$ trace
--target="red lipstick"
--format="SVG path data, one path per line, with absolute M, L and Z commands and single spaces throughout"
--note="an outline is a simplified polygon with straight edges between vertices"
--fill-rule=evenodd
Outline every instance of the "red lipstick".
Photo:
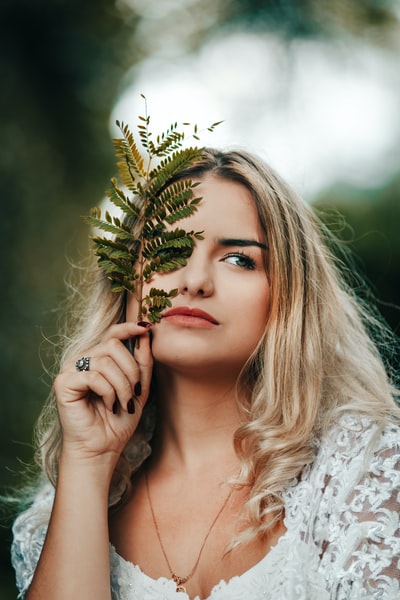
M 166 311 L 163 315 L 163 319 L 178 324 L 191 327 L 210 327 L 214 325 L 219 325 L 218 321 L 210 314 L 198 308 L 192 308 L 185 306 L 175 307 Z

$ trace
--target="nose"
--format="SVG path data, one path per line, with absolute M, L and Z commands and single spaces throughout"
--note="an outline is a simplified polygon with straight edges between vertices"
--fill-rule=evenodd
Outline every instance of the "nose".
M 214 285 L 211 265 L 207 259 L 207 256 L 203 255 L 199 248 L 195 248 L 192 254 L 187 260 L 187 265 L 179 269 L 179 280 L 178 289 L 181 294 L 193 296 L 206 297 L 211 296 L 214 290 Z

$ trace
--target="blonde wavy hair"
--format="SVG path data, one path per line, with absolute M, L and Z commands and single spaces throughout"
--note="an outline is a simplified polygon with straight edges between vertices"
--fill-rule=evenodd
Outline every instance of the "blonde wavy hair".
M 201 179 L 208 174 L 243 184 L 252 194 L 268 246 L 266 267 L 271 289 L 270 312 L 262 339 L 242 370 L 237 387 L 237 400 L 244 422 L 235 433 L 234 442 L 242 467 L 237 485 L 250 485 L 249 504 L 250 525 L 243 539 L 264 533 L 283 513 L 281 491 L 289 480 L 299 476 L 304 466 L 312 462 L 320 439 L 344 413 L 367 416 L 382 428 L 388 421 L 398 419 L 400 415 L 395 399 L 398 395 L 371 334 L 374 330 L 381 346 L 392 343 L 386 329 L 355 295 L 344 281 L 343 267 L 331 251 L 332 239 L 310 209 L 270 167 L 257 157 L 243 150 L 227 151 L 205 149 L 202 159 L 178 176 Z M 85 291 L 80 286 L 73 298 L 73 305 L 84 309 L 70 315 L 74 324 L 73 334 L 65 336 L 61 366 L 85 353 L 86 349 L 99 342 L 110 325 L 123 320 L 125 311 L 125 293 L 111 293 L 109 282 L 93 264 L 90 278 L 85 270 Z M 121 457 L 111 485 L 109 505 L 118 505 L 134 473 L 149 455 L 154 424 L 154 402 L 149 401 L 138 429 Z M 54 397 L 52 393 L 36 428 L 39 462 L 54 485 L 57 479 L 57 467 L 62 438 Z

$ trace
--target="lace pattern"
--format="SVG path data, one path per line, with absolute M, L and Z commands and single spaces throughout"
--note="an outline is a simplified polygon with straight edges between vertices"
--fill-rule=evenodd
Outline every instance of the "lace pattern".
M 54 495 L 54 491 L 50 483 L 46 482 L 40 489 L 32 506 L 21 514 L 16 520 L 13 527 L 13 541 L 11 549 L 11 558 L 16 574 L 16 585 L 20 592 L 17 598 L 23 598 L 29 586 L 41 553 L 45 538 L 52 507 Z
M 228 581 L 222 580 L 213 587 L 207 600 L 264 600 L 268 599 L 295 600 L 310 600 L 310 598 L 321 600 L 329 600 L 323 577 L 317 573 L 317 555 L 312 556 L 311 547 L 303 543 L 293 546 L 292 536 L 286 535 L 281 538 L 276 546 L 258 563 L 241 575 L 233 577 Z M 176 591 L 176 584 L 171 580 L 164 577 L 153 579 L 142 572 L 139 567 L 122 559 L 111 546 L 111 564 L 112 600 L 167 600 L 189 600 L 189 596 L 185 593 Z M 316 576 L 313 580 L 304 574 L 299 578 L 298 567 L 299 563 L 308 570 L 312 564 Z M 285 577 L 276 578 L 275 573 L 282 570 L 282 564 L 285 564 Z M 192 600 L 200 600 L 198 595 Z M 301 554 L 303 558 L 299 561 Z M 308 559 L 304 560 L 305 555 Z
M 305 468 L 300 479 L 291 482 L 283 492 L 286 532 L 262 561 L 241 575 L 215 585 L 207 600 L 354 600 L 370 599 L 399 600 L 400 593 L 400 426 L 388 425 L 382 433 L 366 419 L 346 416 L 330 432 L 321 443 L 314 463 Z M 21 599 L 29 586 L 42 548 L 53 499 L 53 489 L 46 483 L 39 491 L 32 507 L 18 517 L 13 528 L 12 558 Z M 175 591 L 175 584 L 167 578 L 151 579 L 140 568 L 126 561 L 110 547 L 112 600 L 188 600 L 187 594 Z

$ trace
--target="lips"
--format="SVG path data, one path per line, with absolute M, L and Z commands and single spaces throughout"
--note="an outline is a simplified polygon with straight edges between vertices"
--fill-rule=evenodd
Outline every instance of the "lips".
M 204 320 L 214 325 L 219 325 L 218 321 L 214 317 L 208 313 L 202 310 L 197 308 L 183 307 L 177 307 L 170 309 L 163 314 L 163 318 L 173 317 L 174 316 L 191 317 Z

